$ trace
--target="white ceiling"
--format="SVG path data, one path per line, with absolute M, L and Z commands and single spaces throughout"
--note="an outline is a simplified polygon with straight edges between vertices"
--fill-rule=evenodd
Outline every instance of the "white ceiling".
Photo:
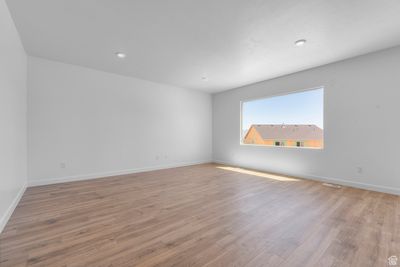
M 7 0 L 8 5 L 22 38 L 26 51 L 32 55 L 168 84 L 211 92 L 216 92 L 287 74 L 400 44 L 400 0 L 195 0 Z M 122 61 L 114 56 L 115 51 L 123 51 L 129 56 Z M 304 47 L 293 46 L 295 41 L 303 38 L 309 40 Z M 202 76 L 208 76 L 208 81 L 202 80 Z

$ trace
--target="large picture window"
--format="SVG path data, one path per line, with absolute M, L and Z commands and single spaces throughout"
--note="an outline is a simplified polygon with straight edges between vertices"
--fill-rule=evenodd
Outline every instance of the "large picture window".
M 277 96 L 241 102 L 241 144 L 287 147 L 308 148 L 322 149 L 324 146 L 324 139 L 323 110 L 324 88 L 316 89 Z

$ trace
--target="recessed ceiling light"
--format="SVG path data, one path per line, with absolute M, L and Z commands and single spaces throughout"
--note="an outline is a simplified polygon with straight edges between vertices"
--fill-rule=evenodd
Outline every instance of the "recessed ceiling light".
M 299 39 L 301 40 L 297 40 L 295 43 L 296 46 L 303 46 L 306 42 L 306 40 L 304 39 Z
M 124 53 L 120 52 L 116 52 L 115 54 L 117 57 L 122 59 L 126 57 L 127 55 Z

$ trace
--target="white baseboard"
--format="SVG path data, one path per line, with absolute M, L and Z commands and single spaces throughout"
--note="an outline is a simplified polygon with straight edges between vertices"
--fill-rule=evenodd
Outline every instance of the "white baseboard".
M 356 182 L 335 178 L 321 176 L 311 175 L 312 174 L 289 173 L 279 172 L 284 175 L 295 177 L 312 180 L 316 181 L 325 182 L 351 187 L 368 190 L 397 195 L 400 195 L 400 188 L 395 188 L 384 186 L 365 183 Z M 220 160 L 213 160 L 214 163 L 240 167 L 245 168 L 254 169 L 254 167 L 244 166 L 229 162 Z M 270 172 L 274 172 L 267 169 L 258 169 L 261 171 Z
M 106 172 L 100 173 L 96 173 L 80 175 L 64 177 L 57 178 L 51 179 L 44 179 L 34 180 L 28 181 L 28 186 L 30 187 L 46 185 L 78 181 L 94 179 L 107 177 L 121 175 L 137 173 L 157 170 L 173 168 L 180 167 L 195 165 L 199 164 L 210 163 L 213 161 L 211 160 L 200 160 L 202 161 L 188 162 L 184 162 L 171 164 L 161 165 L 149 167 L 130 169 L 117 171 Z
M 3 216 L 1 217 L 0 222 L 0 234 L 3 230 L 14 211 L 23 195 L 27 187 L 27 183 L 25 182 L 13 200 L 11 204 L 8 208 Z

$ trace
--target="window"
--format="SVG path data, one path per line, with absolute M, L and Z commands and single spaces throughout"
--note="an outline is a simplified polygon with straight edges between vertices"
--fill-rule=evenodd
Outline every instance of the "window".
M 270 146 L 307 148 L 323 149 L 324 144 L 323 111 L 324 88 L 310 90 L 248 101 L 241 102 L 241 144 L 246 145 L 246 144 Z
M 285 142 L 283 141 L 276 141 L 275 144 L 275 146 L 285 146 Z
M 296 146 L 299 147 L 303 147 L 304 146 L 304 142 L 298 141 L 297 143 L 296 141 Z

